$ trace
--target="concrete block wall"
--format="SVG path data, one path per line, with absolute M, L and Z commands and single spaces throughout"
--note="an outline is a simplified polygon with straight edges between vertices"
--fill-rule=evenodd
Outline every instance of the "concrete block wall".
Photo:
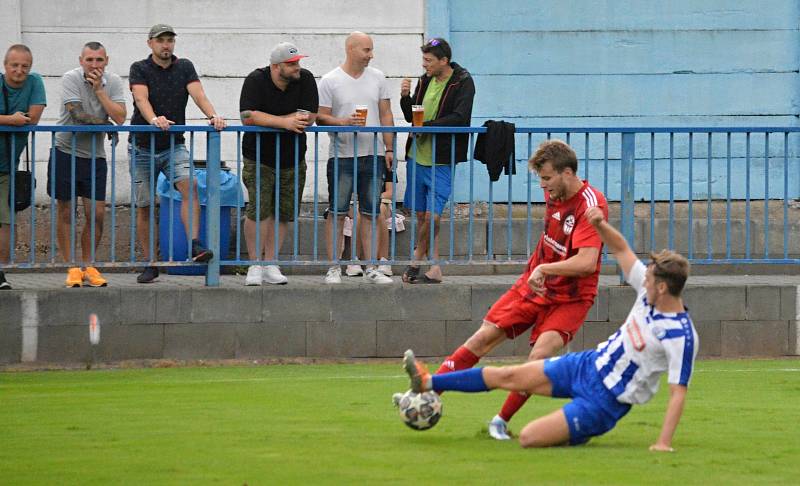
M 397 357 L 410 346 L 421 356 L 446 356 L 476 330 L 490 305 L 507 289 L 509 285 L 474 281 L 431 286 L 394 285 L 390 286 L 348 285 L 335 287 L 297 283 L 284 287 L 245 288 L 238 285 L 217 288 L 163 287 L 156 289 L 133 287 L 111 287 L 84 292 L 71 290 L 12 291 L 0 293 L 0 363 L 36 362 L 80 362 L 88 358 L 87 314 L 94 311 L 101 320 L 101 342 L 95 358 L 106 362 L 133 359 L 236 359 L 279 357 Z M 686 292 L 686 301 L 700 335 L 701 357 L 735 358 L 748 356 L 775 357 L 800 354 L 800 336 L 797 323 L 798 286 L 740 285 L 691 285 Z M 617 329 L 626 316 L 635 294 L 629 287 L 602 286 L 594 306 L 568 349 L 573 351 L 595 347 Z M 529 350 L 525 335 L 501 345 L 492 356 L 526 356 Z
M 239 96 L 244 78 L 254 69 L 266 65 L 270 49 L 279 42 L 292 41 L 309 57 L 301 63 L 318 78 L 344 61 L 344 40 L 351 31 L 360 30 L 373 35 L 376 56 L 370 65 L 383 71 L 388 78 L 396 124 L 405 125 L 399 105 L 400 81 L 405 77 L 419 76 L 425 17 L 424 0 L 393 1 L 337 0 L 321 2 L 301 0 L 287 4 L 275 0 L 214 2 L 206 0 L 173 0 L 166 5 L 118 0 L 82 0 L 74 2 L 53 2 L 46 0 L 0 0 L 0 39 L 7 44 L 22 42 L 31 47 L 34 58 L 33 70 L 44 77 L 48 101 L 41 124 L 56 124 L 60 107 L 60 76 L 77 65 L 81 48 L 87 41 L 99 41 L 107 47 L 110 60 L 108 70 L 122 76 L 126 83 L 131 63 L 146 57 L 150 51 L 146 44 L 148 30 L 154 23 L 168 23 L 178 31 L 175 55 L 193 60 L 207 94 L 217 110 L 233 124 L 239 124 Z M 127 136 L 122 136 L 116 150 L 119 163 L 116 170 L 120 201 L 128 201 L 130 188 L 127 159 Z M 223 134 L 222 157 L 234 166 L 237 158 L 236 134 Z M 322 194 L 326 197 L 325 169 L 328 147 L 328 135 L 319 134 L 320 171 Z M 36 160 L 46 162 L 51 145 L 49 134 L 40 134 L 36 139 Z M 187 110 L 187 124 L 203 124 L 204 116 L 190 100 Z M 205 160 L 205 136 L 197 135 L 195 143 L 195 158 Z M 311 200 L 314 165 L 309 164 L 305 199 Z M 36 165 L 38 177 L 46 179 L 46 163 Z M 42 202 L 49 202 L 40 183 L 36 193 Z M 133 112 L 132 97 L 126 92 L 129 119 Z M 313 160 L 314 140 L 309 136 L 309 159 Z M 404 135 L 397 141 L 402 149 L 406 140 Z

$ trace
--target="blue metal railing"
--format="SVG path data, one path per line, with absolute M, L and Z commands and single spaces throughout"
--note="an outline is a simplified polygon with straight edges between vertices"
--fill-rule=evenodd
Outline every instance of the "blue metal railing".
M 195 179 L 195 134 L 206 133 L 206 244 L 215 253 L 205 272 L 207 285 L 218 285 L 221 265 L 275 264 L 284 265 L 327 265 L 343 263 L 376 264 L 378 212 L 374 207 L 368 222 L 371 226 L 371 260 L 359 260 L 354 243 L 348 258 L 322 257 L 320 182 L 320 134 L 331 133 L 354 137 L 357 152 L 357 133 L 371 133 L 374 154 L 379 134 L 449 134 L 451 145 L 450 172 L 455 181 L 440 225 L 447 247 L 437 262 L 449 264 L 520 264 L 526 262 L 538 237 L 536 176 L 528 171 L 526 162 L 540 141 L 554 137 L 569 141 L 579 154 L 579 173 L 620 207 L 619 228 L 639 252 L 653 251 L 662 246 L 683 251 L 693 263 L 764 263 L 777 264 L 800 263 L 789 237 L 792 226 L 789 210 L 792 199 L 800 196 L 800 151 L 796 127 L 709 127 L 517 128 L 518 160 L 510 161 L 523 169 L 515 176 L 503 176 L 500 182 L 489 183 L 485 169 L 472 157 L 476 136 L 486 130 L 480 127 L 310 127 L 307 131 L 313 151 L 312 190 L 310 215 L 301 213 L 299 174 L 303 161 L 295 157 L 291 167 L 295 172 L 294 220 L 291 225 L 291 250 L 274 258 L 242 258 L 241 204 L 235 206 L 234 250 L 220 254 L 220 186 L 223 137 L 235 135 L 236 173 L 242 174 L 241 135 L 250 132 L 281 132 L 258 127 L 230 127 L 221 132 L 205 126 L 174 126 L 169 133 L 186 132 L 191 164 L 190 185 Z M 132 198 L 129 258 L 121 259 L 118 254 L 118 184 L 116 174 L 120 147 L 112 145 L 109 150 L 110 194 L 109 257 L 99 261 L 93 247 L 90 260 L 99 267 L 136 267 L 149 263 L 136 257 L 135 202 Z M 37 211 L 31 210 L 27 218 L 30 230 L 28 261 L 16 262 L 14 244 L 10 248 L 11 268 L 50 268 L 76 264 L 75 188 L 73 183 L 70 219 L 70 255 L 62 266 L 56 259 L 55 204 L 51 204 L 48 261 L 37 261 Z M 35 126 L 18 128 L 0 126 L 0 132 L 30 132 L 30 157 L 35 166 L 39 132 L 49 133 L 52 151 L 56 132 L 129 132 L 130 137 L 153 137 L 161 130 L 146 126 Z M 393 264 L 426 263 L 414 261 L 413 252 L 419 226 L 415 213 L 410 214 L 406 243 L 392 224 L 388 258 Z M 455 165 L 455 134 L 467 134 L 469 148 L 466 163 Z M 276 249 L 279 242 L 278 209 L 280 205 L 277 188 L 282 167 L 277 163 L 272 236 Z M 170 228 L 165 261 L 157 264 L 169 267 L 191 266 L 192 262 L 173 259 L 172 232 Z M 524 236 L 515 226 L 512 203 L 525 203 Z M 149 254 L 157 247 L 155 237 L 155 199 L 151 194 Z M 397 214 L 399 201 L 396 183 L 392 180 L 391 216 Z M 334 155 L 333 190 L 338 190 L 339 151 Z M 92 200 L 88 224 L 94 242 L 96 224 Z M 333 248 L 339 248 L 338 218 L 333 219 Z M 173 199 L 169 199 L 169 227 L 182 225 L 172 215 Z M 262 195 L 260 189 L 248 196 L 258 209 Z M 261 248 L 262 238 L 261 225 L 256 225 L 255 246 Z M 353 211 L 353 235 L 357 235 L 361 217 Z M 505 204 L 505 218 L 494 218 L 498 205 Z M 372 157 L 373 176 L 380 171 L 378 157 Z M 756 210 L 762 211 L 760 229 L 751 214 Z M 734 217 L 735 207 L 743 207 L 744 217 Z M 647 211 L 636 216 L 636 200 Z M 434 231 L 425 242 L 433 251 Z M 255 164 L 256 178 L 261 178 L 261 164 Z M 497 184 L 506 185 L 504 193 L 494 191 Z M 12 153 L 15 149 L 15 137 L 8 137 Z M 256 137 L 258 158 L 261 150 L 260 137 Z M 397 136 L 392 147 L 399 156 Z M 150 183 L 154 188 L 156 175 L 153 170 Z M 415 139 L 409 154 L 416 155 Z M 753 139 L 763 141 L 763 146 L 753 145 Z M 71 172 L 75 170 L 74 145 Z M 705 209 L 705 218 L 694 215 Z M 12 242 L 16 228 L 11 224 Z

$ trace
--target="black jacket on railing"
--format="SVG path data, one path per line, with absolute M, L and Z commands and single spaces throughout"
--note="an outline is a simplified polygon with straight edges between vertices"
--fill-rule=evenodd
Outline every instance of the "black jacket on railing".
M 437 127 L 470 126 L 472 109 L 475 90 L 473 79 L 468 71 L 456 63 L 452 62 L 453 73 L 444 89 L 438 108 L 437 118 L 423 123 L 424 126 Z M 419 79 L 412 96 L 401 97 L 400 103 L 406 122 L 412 122 L 412 105 L 421 105 L 426 91 L 431 78 L 424 74 Z M 451 148 L 452 134 L 434 134 L 436 142 L 436 152 L 433 159 L 436 164 L 449 165 L 451 158 Z M 466 161 L 469 141 L 469 133 L 455 134 L 455 163 Z M 409 137 L 406 144 L 406 157 L 413 156 L 412 149 L 412 137 Z

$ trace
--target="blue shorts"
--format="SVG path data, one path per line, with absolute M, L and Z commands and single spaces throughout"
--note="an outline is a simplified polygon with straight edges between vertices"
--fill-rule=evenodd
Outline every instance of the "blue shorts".
M 586 443 L 592 437 L 601 435 L 613 428 L 620 419 L 629 412 L 631 405 L 618 402 L 605 386 L 595 368 L 596 352 L 591 350 L 547 359 L 544 364 L 544 372 L 552 383 L 552 397 L 557 398 L 573 398 L 563 408 L 568 423 L 570 434 L 570 446 Z
M 75 156 L 75 196 L 104 202 L 106 195 L 107 163 L 104 158 L 95 158 L 94 169 L 92 173 L 92 159 Z M 51 154 L 48 165 L 48 176 L 46 190 L 47 194 L 61 201 L 69 201 L 72 197 L 72 168 L 71 155 L 56 148 Z M 92 180 L 95 185 L 93 198 L 92 191 Z
M 189 153 L 184 144 L 176 144 L 173 151 L 168 149 L 155 153 L 151 161 L 150 149 L 135 147 L 135 155 L 133 151 L 133 145 L 129 146 L 130 169 L 131 177 L 133 181 L 136 207 L 148 207 L 153 196 L 156 182 L 158 178 L 158 172 L 162 172 L 173 185 L 189 178 L 190 174 L 190 160 Z M 151 188 L 151 170 L 153 172 Z M 173 163 L 170 169 L 170 159 Z
M 380 210 L 379 206 L 380 196 L 383 191 L 383 186 L 386 169 L 386 164 L 384 156 L 360 156 L 358 160 L 356 187 L 358 198 L 359 212 L 366 215 L 379 214 Z M 327 168 L 327 174 L 329 198 L 329 206 L 332 212 L 343 215 L 349 211 L 350 203 L 354 188 L 354 159 L 350 157 L 339 157 L 336 178 L 334 176 L 335 158 L 328 159 Z
M 447 165 L 424 166 L 417 163 L 409 157 L 406 165 L 407 169 L 406 186 L 403 204 L 406 208 L 419 212 L 430 212 L 434 210 L 436 214 L 441 214 L 450 197 L 452 189 L 451 167 Z M 431 174 L 435 172 L 435 181 Z

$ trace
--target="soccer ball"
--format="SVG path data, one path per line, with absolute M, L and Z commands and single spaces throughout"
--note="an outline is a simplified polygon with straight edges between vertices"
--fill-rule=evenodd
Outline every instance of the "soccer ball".
M 397 403 L 400 416 L 404 423 L 409 427 L 415 430 L 426 430 L 431 428 L 437 424 L 441 417 L 442 411 L 442 403 L 438 394 L 432 391 L 420 393 L 415 393 L 411 389 L 401 396 Z

